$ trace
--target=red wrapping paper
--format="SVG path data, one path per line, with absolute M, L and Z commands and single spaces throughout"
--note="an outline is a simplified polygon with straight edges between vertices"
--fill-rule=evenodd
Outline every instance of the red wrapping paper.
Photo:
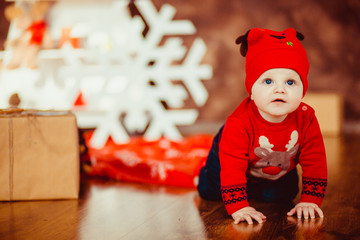
M 83 168 L 87 176 L 97 176 L 124 181 L 151 184 L 196 188 L 198 176 L 201 168 L 205 163 L 209 151 L 212 143 L 213 136 L 205 134 L 191 136 L 179 141 L 172 141 L 163 137 L 155 141 L 147 141 L 141 137 L 135 137 L 131 138 L 130 142 L 125 144 L 115 144 L 110 138 L 104 147 L 100 149 L 92 148 L 89 144 L 92 132 L 90 131 L 83 134 L 84 141 L 87 148 L 87 154 L 82 156 Z

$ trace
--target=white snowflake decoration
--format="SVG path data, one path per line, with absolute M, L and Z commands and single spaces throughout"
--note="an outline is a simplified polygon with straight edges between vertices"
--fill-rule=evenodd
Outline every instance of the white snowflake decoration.
M 21 95 L 23 107 L 66 109 L 71 108 L 80 91 L 86 103 L 84 106 L 73 109 L 76 114 L 79 128 L 96 128 L 90 144 L 94 147 L 102 147 L 110 135 L 116 143 L 126 143 L 129 139 L 129 132 L 144 132 L 144 137 L 150 140 L 164 136 L 174 140 L 182 138 L 176 125 L 190 125 L 197 119 L 198 113 L 196 109 L 183 109 L 185 101 L 190 95 L 198 107 L 203 106 L 209 96 L 201 80 L 212 78 L 212 68 L 208 65 L 200 64 L 207 48 L 201 38 L 195 39 L 190 48 L 186 49 L 180 36 L 194 34 L 196 30 L 189 20 L 174 20 L 175 8 L 165 3 L 158 12 L 150 0 L 136 0 L 135 5 L 144 19 L 137 15 L 131 17 L 127 1 L 119 0 L 110 4 L 90 3 L 76 4 L 66 1 L 59 2 L 51 10 L 50 16 L 51 34 L 54 38 L 60 38 L 62 28 L 72 26 L 71 36 L 80 38 L 84 46 L 80 49 L 73 48 L 69 43 L 64 44 L 60 50 L 42 50 L 39 55 L 40 67 L 31 79 L 26 79 L 27 83 L 26 89 L 21 87 L 21 83 L 14 85 L 9 75 L 20 75 L 29 70 L 22 68 L 10 71 L 3 71 L 0 83 L 0 95 L 4 96 L 0 101 L 1 107 L 6 107 L 8 96 L 17 91 Z M 173 83 L 173 81 L 182 81 L 183 85 Z M 147 31 L 144 38 L 143 33 L 146 26 Z M 52 94 L 56 94 L 56 99 L 52 98 Z M 164 101 L 169 108 L 164 107 Z M 123 116 L 122 124 L 119 120 Z

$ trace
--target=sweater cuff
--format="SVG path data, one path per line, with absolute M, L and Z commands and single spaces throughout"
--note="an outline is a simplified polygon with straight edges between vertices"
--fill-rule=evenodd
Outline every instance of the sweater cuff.
M 240 185 L 226 186 L 222 186 L 221 189 L 221 193 L 223 201 L 227 211 L 230 215 L 240 209 L 244 207 L 249 206 L 249 204 L 247 200 L 246 185 L 247 184 L 242 184 Z
M 327 185 L 327 179 L 303 177 L 302 182 L 303 188 L 300 202 L 311 202 L 316 204 L 320 207 L 324 197 Z

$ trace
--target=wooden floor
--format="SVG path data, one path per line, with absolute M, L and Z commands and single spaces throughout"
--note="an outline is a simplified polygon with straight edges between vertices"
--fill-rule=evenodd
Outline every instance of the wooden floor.
M 84 239 L 88 240 L 130 239 L 270 239 L 360 239 L 360 136 L 344 136 L 340 138 L 325 138 L 329 169 L 329 183 L 325 200 L 322 207 L 326 218 L 311 220 L 299 220 L 294 217 L 286 217 L 286 213 L 292 206 L 284 206 L 262 203 L 251 203 L 267 216 L 267 221 L 262 224 L 249 225 L 245 223 L 234 225 L 232 219 L 227 214 L 221 202 L 202 201 L 194 190 L 134 184 L 88 179 L 83 181 L 80 200 L 50 201 L 8 202 L 0 202 L 0 239 Z

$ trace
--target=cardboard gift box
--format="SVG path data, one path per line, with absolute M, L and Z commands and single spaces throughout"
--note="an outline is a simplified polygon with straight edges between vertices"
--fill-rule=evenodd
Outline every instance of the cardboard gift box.
M 311 106 L 315 110 L 315 114 L 318 120 L 322 134 L 325 136 L 336 136 L 340 135 L 342 131 L 343 115 L 343 98 L 339 94 L 335 93 L 313 93 L 309 92 L 304 98 L 303 101 Z
M 79 154 L 78 133 L 75 115 L 69 112 L 43 111 L 1 110 L 0 115 L 0 200 L 4 201 L 21 200 L 62 199 L 74 199 L 78 198 L 80 177 L 79 168 Z

